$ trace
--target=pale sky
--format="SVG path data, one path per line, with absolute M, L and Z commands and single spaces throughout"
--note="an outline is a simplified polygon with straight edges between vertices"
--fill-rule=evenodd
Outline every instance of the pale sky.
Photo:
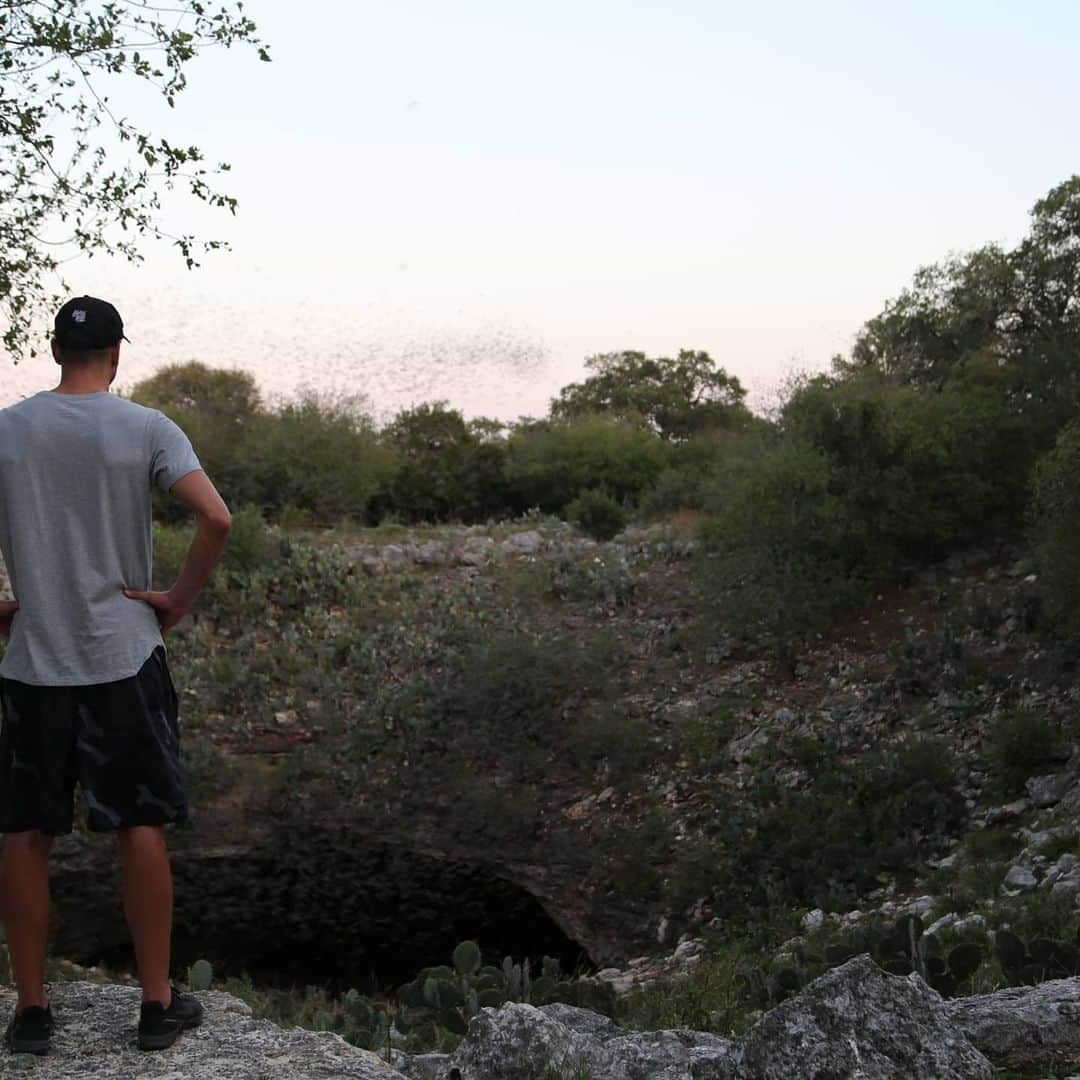
M 921 265 L 992 240 L 1011 245 L 1024 234 L 1031 203 L 1080 168 L 1080 5 L 1065 2 L 749 3 L 621 0 L 314 2 L 251 0 L 245 5 L 275 57 L 269 66 L 243 50 L 206 55 L 191 69 L 189 88 L 172 112 L 117 85 L 113 105 L 177 141 L 197 142 L 212 159 L 233 164 L 224 186 L 241 201 L 236 220 L 171 201 L 167 223 L 231 241 L 232 249 L 190 274 L 167 248 L 152 249 L 139 272 L 89 259 L 67 266 L 72 291 L 107 296 L 122 310 L 130 338 L 119 383 L 127 385 L 165 363 L 191 359 L 253 371 L 267 394 L 292 394 L 300 384 L 367 394 L 384 416 L 402 405 L 443 397 L 467 415 L 541 415 L 561 385 L 581 377 L 587 354 L 630 348 L 671 355 L 681 347 L 706 349 L 762 402 L 792 368 L 821 368 Z M 0 394 L 6 401 L 51 384 L 51 360 L 8 367 Z

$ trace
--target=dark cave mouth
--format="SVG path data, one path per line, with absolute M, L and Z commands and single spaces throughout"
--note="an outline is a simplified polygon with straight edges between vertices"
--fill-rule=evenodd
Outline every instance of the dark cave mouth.
M 173 971 L 184 972 L 197 958 L 211 961 L 217 978 L 246 975 L 258 986 L 284 988 L 321 987 L 336 993 L 352 988 L 368 994 L 408 982 L 424 967 L 450 963 L 454 947 L 463 940 L 478 941 L 485 962 L 499 966 L 505 956 L 528 961 L 538 973 L 544 956 L 556 957 L 566 975 L 593 970 L 585 950 L 566 935 L 529 891 L 493 874 L 489 868 L 447 861 L 368 842 L 326 844 L 294 842 L 238 855 L 174 854 Z M 79 962 L 101 964 L 117 970 L 132 970 L 132 952 L 119 911 L 116 873 L 104 872 L 92 883 L 84 872 L 63 874 L 66 880 L 54 884 L 54 900 L 61 900 L 52 950 Z M 97 903 L 85 895 L 88 887 L 101 895 Z

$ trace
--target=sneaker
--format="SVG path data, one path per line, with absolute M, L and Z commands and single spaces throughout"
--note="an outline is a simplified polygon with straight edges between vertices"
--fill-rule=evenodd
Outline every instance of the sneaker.
M 162 1050 L 172 1045 L 183 1030 L 196 1027 L 202 1022 L 203 1008 L 196 998 L 171 988 L 172 992 L 171 1000 L 167 1008 L 160 1002 L 144 1002 L 141 1007 L 138 1029 L 138 1047 L 143 1050 Z
M 54 1030 L 54 1023 L 51 1005 L 43 1007 L 34 1005 L 27 1007 L 12 1017 L 5 1032 L 5 1042 L 12 1053 L 29 1053 L 39 1055 L 48 1054 L 50 1039 Z

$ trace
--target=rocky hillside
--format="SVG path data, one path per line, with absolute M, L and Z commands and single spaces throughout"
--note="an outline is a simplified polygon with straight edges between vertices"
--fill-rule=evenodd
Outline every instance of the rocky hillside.
M 206 953 L 227 970 L 333 980 L 339 986 L 395 983 L 394 957 L 411 969 L 445 961 L 454 942 L 471 936 L 494 953 L 562 952 L 565 970 L 582 961 L 627 998 L 677 979 L 702 1001 L 699 1024 L 727 1037 L 740 1032 L 834 967 L 865 951 L 892 973 L 916 972 L 950 999 L 1078 973 L 1080 739 L 1070 662 L 1033 634 L 1031 569 L 1020 550 L 987 546 L 910 576 L 783 667 L 711 632 L 693 583 L 698 561 L 690 521 L 634 531 L 600 545 L 547 518 L 514 526 L 298 535 L 244 528 L 200 614 L 171 639 L 174 672 L 184 698 L 189 764 L 201 804 L 194 828 L 176 835 L 179 951 L 184 960 Z M 56 952 L 84 960 L 122 956 L 125 935 L 112 900 L 111 853 L 78 833 L 60 851 Z M 705 979 L 752 941 L 739 956 L 737 987 L 719 1005 Z M 163 529 L 158 558 L 164 573 L 184 537 Z M 664 1024 L 643 1005 L 642 1022 Z

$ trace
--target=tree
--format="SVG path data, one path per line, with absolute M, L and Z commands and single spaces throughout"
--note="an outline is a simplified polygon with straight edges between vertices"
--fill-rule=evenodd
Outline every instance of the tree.
M 258 412 L 260 405 L 259 394 L 254 378 L 250 373 L 238 370 L 213 369 L 197 361 L 168 365 L 135 385 L 131 393 L 133 400 L 150 407 L 160 409 L 171 415 L 176 412 L 195 414 L 211 426 L 232 429 L 242 425 Z
M 504 442 L 496 437 L 498 423 L 483 418 L 467 423 L 458 410 L 448 408 L 446 401 L 435 401 L 399 411 L 381 433 L 383 443 L 398 455 L 397 467 L 390 485 L 390 504 L 397 514 L 409 521 L 482 520 L 505 510 Z
M 186 85 L 185 68 L 203 48 L 243 43 L 254 47 L 262 61 L 270 58 L 240 4 L 185 0 L 159 4 L 143 0 L 0 0 L 0 305 L 7 323 L 2 340 L 16 357 L 31 348 L 29 324 L 35 312 L 54 299 L 47 281 L 73 254 L 110 254 L 140 262 L 144 240 L 171 241 L 190 269 L 201 252 L 221 247 L 221 242 L 168 233 L 161 219 L 161 194 L 182 185 L 199 201 L 234 212 L 236 200 L 218 189 L 213 178 L 229 166 L 209 167 L 197 145 L 182 145 L 147 131 L 114 112 L 106 90 L 119 77 L 160 91 L 171 108 Z
M 620 420 L 642 422 L 670 441 L 679 441 L 708 427 L 737 428 L 747 425 L 752 417 L 744 403 L 746 393 L 736 377 L 717 367 L 707 352 L 682 349 L 676 358 L 649 358 L 643 352 L 629 351 L 598 355 L 588 358 L 585 365 L 593 374 L 582 382 L 565 386 L 551 404 L 551 416 L 559 421 L 594 413 L 606 413 Z
M 872 368 L 913 387 L 941 389 L 950 383 L 968 382 L 995 386 L 1015 410 L 1037 417 L 1050 440 L 1061 425 L 1080 410 L 1080 177 L 1074 176 L 1054 188 L 1032 208 L 1030 234 L 1011 252 L 993 244 L 918 270 L 911 285 L 864 325 L 849 359 L 837 358 L 834 368 L 843 377 Z

